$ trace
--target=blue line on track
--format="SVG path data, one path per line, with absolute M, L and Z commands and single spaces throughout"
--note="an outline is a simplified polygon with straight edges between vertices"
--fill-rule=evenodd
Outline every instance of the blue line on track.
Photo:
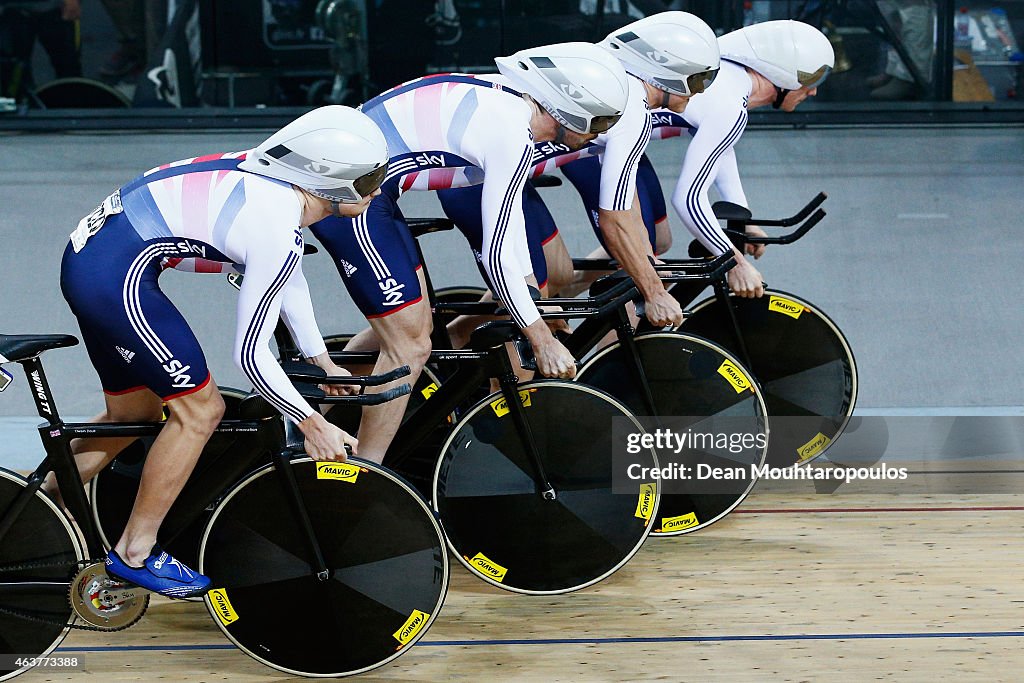
M 420 641 L 418 647 L 488 646 L 503 645 L 567 645 L 590 644 L 633 644 L 696 642 L 780 641 L 825 640 L 914 639 L 957 638 L 989 638 L 1024 637 L 1024 631 L 885 633 L 819 634 L 693 636 L 550 639 L 465 640 L 445 641 Z M 234 645 L 222 644 L 207 645 L 135 646 L 104 646 L 84 648 L 57 648 L 60 652 L 170 651 L 215 650 L 235 649 Z

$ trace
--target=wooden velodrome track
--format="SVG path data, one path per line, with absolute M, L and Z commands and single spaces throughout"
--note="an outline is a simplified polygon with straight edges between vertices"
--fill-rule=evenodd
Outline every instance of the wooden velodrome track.
M 451 589 L 439 619 L 420 643 L 394 663 L 354 679 L 364 681 L 511 680 L 690 680 L 847 680 L 1020 680 L 1024 666 L 1024 573 L 1020 539 L 1024 518 L 1024 497 L 1010 494 L 961 496 L 780 495 L 755 491 L 737 511 L 714 526 L 688 536 L 651 539 L 628 565 L 603 583 L 576 594 L 541 598 L 501 592 L 470 576 L 457 562 L 453 564 Z M 31 671 L 18 681 L 146 680 L 199 681 L 278 681 L 292 678 L 255 662 L 226 642 L 202 604 L 155 600 L 142 622 L 126 631 L 111 634 L 72 632 L 55 654 L 83 655 L 86 668 L 74 673 Z M 302 606 L 297 604 L 295 618 L 302 619 Z

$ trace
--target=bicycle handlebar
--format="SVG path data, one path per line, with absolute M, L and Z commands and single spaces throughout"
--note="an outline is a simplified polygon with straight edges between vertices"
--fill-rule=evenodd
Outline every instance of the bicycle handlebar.
M 795 230 L 785 235 L 774 237 L 756 237 L 748 235 L 744 232 L 726 228 L 725 231 L 730 236 L 735 237 L 745 243 L 769 245 L 774 244 L 789 244 L 801 238 L 823 218 L 827 214 L 824 210 L 819 208 L 814 214 Z M 767 223 L 761 223 L 758 225 L 764 225 Z
M 317 366 L 300 361 L 283 361 L 281 364 L 287 376 L 292 380 L 305 383 L 337 385 L 380 386 L 410 375 L 411 371 L 408 365 L 404 365 L 387 372 L 376 375 L 328 376 L 325 371 Z
M 784 219 L 757 219 L 749 216 L 749 211 L 729 202 L 716 202 L 712 208 L 718 218 L 726 220 L 730 228 L 738 228 L 748 225 L 752 225 L 772 227 L 790 227 L 803 221 L 828 198 L 828 194 L 820 191 L 812 200 L 794 215 Z M 748 216 L 741 216 L 737 209 L 743 209 Z

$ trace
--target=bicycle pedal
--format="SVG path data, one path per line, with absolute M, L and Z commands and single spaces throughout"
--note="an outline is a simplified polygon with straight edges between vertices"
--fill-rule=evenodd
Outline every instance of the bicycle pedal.
M 90 626 L 104 630 L 119 630 L 130 626 L 139 620 L 147 609 L 151 593 L 143 588 L 126 583 L 108 576 L 103 562 L 94 562 L 83 567 L 74 578 L 70 585 L 69 599 L 73 612 Z

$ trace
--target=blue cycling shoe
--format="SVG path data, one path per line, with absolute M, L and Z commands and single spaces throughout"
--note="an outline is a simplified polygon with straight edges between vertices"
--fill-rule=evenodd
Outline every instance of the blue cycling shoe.
M 170 598 L 185 598 L 202 596 L 210 589 L 211 579 L 189 568 L 156 545 L 142 567 L 130 567 L 112 548 L 108 553 L 106 560 L 106 570 L 108 575 Z

